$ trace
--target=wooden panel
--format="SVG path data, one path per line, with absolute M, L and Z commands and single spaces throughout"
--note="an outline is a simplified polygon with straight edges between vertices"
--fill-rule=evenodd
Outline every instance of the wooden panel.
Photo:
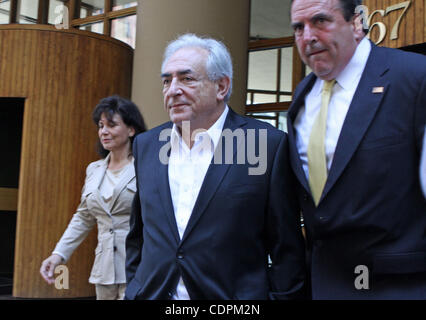
M 37 24 L 47 24 L 48 22 L 49 6 L 50 0 L 40 0 L 38 6 L 37 20 Z
M 100 35 L 78 30 L 60 30 L 47 26 L 0 25 L 0 97 L 25 97 L 19 188 L 13 295 L 19 297 L 47 298 L 52 297 L 74 297 L 95 296 L 94 287 L 87 282 L 94 258 L 93 252 L 96 242 L 95 230 L 74 253 L 67 265 L 69 272 L 69 290 L 58 290 L 46 284 L 39 273 L 42 260 L 49 256 L 72 216 L 79 202 L 87 165 L 98 158 L 94 150 L 97 139 L 97 130 L 91 119 L 91 112 L 100 99 L 111 94 L 119 94 L 125 97 L 130 97 L 133 50 L 122 42 Z
M 137 8 L 138 7 L 132 7 L 123 9 L 120 10 L 107 12 L 100 14 L 83 18 L 77 18 L 72 20 L 70 25 L 74 27 L 87 24 L 101 21 L 105 23 L 108 20 L 115 18 L 136 14 Z
M 19 3 L 18 5 L 18 0 L 11 0 L 10 8 L 9 23 L 17 23 L 18 11 Z
M 253 41 L 248 43 L 248 47 L 249 51 L 257 50 L 266 49 L 285 47 L 291 46 L 293 45 L 295 41 L 293 36 L 289 37 L 288 37 L 269 39 Z
M 268 103 L 256 104 L 250 105 L 246 105 L 246 112 L 262 112 L 283 111 L 287 111 L 291 105 L 291 101 L 287 101 L 289 102 Z
M 375 43 L 379 41 L 382 35 L 384 36 L 383 40 L 377 44 L 384 46 L 398 48 L 426 42 L 425 9 L 425 0 L 365 0 L 364 4 L 368 7 L 368 11 L 370 16 L 374 13 L 370 21 L 370 26 L 375 25 L 371 28 L 370 35 L 371 40 Z M 379 12 L 373 13 L 377 10 L 384 10 Z M 391 34 L 394 28 L 395 33 Z
M 16 211 L 17 209 L 18 195 L 18 189 L 14 188 L 0 188 L 0 211 Z

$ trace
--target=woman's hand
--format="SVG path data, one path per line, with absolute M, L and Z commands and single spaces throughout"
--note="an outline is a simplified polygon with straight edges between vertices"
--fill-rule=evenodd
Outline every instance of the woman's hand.
M 48 284 L 53 284 L 55 281 L 54 275 L 54 271 L 56 267 L 57 266 L 63 262 L 63 260 L 61 256 L 56 254 L 53 254 L 43 261 L 40 269 L 40 273 L 44 279 Z

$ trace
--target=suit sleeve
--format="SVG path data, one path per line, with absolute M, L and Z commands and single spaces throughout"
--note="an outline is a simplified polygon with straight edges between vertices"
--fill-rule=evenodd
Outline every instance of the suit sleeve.
M 301 229 L 300 220 L 300 212 L 298 209 L 294 178 L 289 164 L 287 135 L 284 135 L 280 142 L 273 161 L 269 189 L 269 205 L 267 219 L 267 240 L 270 257 L 272 263 L 269 269 L 270 293 L 269 292 L 270 299 L 305 299 L 305 293 L 306 270 L 304 241 Z
M 133 278 L 134 278 L 136 271 L 141 259 L 141 252 L 143 244 L 143 225 L 141 211 L 141 207 L 140 202 L 137 164 L 138 162 L 136 155 L 137 155 L 136 146 L 136 139 L 134 142 L 133 153 L 135 158 L 134 165 L 135 163 L 136 184 L 137 186 L 135 195 L 132 204 L 130 216 L 130 229 L 128 234 L 126 238 L 126 279 L 128 285 Z

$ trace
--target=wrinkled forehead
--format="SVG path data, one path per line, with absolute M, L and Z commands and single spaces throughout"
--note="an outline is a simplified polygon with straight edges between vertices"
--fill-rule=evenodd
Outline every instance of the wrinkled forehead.
M 291 11 L 291 19 L 293 23 L 297 21 L 311 18 L 316 15 L 321 14 L 331 14 L 337 11 L 341 11 L 340 0 L 296 0 L 292 2 Z

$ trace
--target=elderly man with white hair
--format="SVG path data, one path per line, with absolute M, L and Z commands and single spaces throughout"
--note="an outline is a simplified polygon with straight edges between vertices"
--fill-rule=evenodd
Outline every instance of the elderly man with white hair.
M 170 121 L 137 137 L 134 144 L 135 168 L 137 180 L 137 190 L 130 221 L 130 232 L 127 238 L 126 264 L 127 282 L 126 299 L 174 299 L 179 300 L 196 299 L 286 299 L 303 297 L 305 275 L 304 242 L 292 192 L 292 178 L 287 157 L 287 135 L 266 123 L 237 115 L 227 104 L 232 88 L 232 62 L 227 48 L 219 41 L 187 34 L 170 43 L 166 50 L 162 67 L 164 106 L 170 117 Z

